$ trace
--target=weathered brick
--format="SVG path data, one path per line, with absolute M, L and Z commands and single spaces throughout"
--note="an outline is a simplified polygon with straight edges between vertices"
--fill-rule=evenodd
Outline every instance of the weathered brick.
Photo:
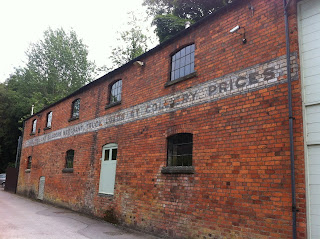
M 220 12 L 158 49 L 140 59 L 146 63 L 144 67 L 129 65 L 112 74 L 105 76 L 73 95 L 33 116 L 25 122 L 24 139 L 19 178 L 18 193 L 36 197 L 38 191 L 40 175 L 46 177 L 44 200 L 103 218 L 107 212 L 113 212 L 119 223 L 156 234 L 179 238 L 291 238 L 291 212 L 290 147 L 288 125 L 286 50 L 282 1 L 276 0 L 265 1 L 251 0 L 255 10 L 253 16 L 245 1 L 239 1 L 226 10 Z M 301 95 L 296 14 L 296 9 L 291 6 L 290 11 L 292 77 L 296 164 L 298 238 L 306 238 L 306 206 Z M 160 171 L 167 163 L 167 137 L 177 133 L 193 133 L 193 158 L 194 174 L 164 174 Z M 170 70 L 170 54 L 189 43 L 195 43 L 195 68 L 197 76 L 166 87 Z M 102 196 L 98 194 L 102 149 L 108 143 L 118 143 L 117 173 L 114 196 Z M 109 85 L 120 78 L 123 84 L 121 104 L 107 109 Z M 70 149 L 75 149 L 74 173 L 61 173 L 65 163 L 65 152 Z M 80 119 L 69 122 L 72 101 L 81 98 Z M 245 26 L 248 44 L 242 44 L 240 35 L 228 33 L 231 26 Z M 52 129 L 44 130 L 48 111 L 53 111 Z M 40 132 L 30 136 L 32 119 L 37 119 Z M 32 155 L 32 166 L 30 174 L 25 172 L 28 155 Z

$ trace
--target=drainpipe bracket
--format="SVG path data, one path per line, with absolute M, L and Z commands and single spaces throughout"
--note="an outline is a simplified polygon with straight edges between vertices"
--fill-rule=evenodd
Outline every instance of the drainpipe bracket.
M 296 206 L 292 206 L 292 212 L 299 212 L 299 208 L 298 210 Z

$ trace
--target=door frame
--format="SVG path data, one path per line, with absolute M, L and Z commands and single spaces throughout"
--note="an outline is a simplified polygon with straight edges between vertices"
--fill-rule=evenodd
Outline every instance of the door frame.
M 102 156 L 100 159 L 101 162 L 100 167 L 100 172 L 99 183 L 98 194 L 107 195 L 114 195 L 114 189 L 116 181 L 116 174 L 117 160 L 115 160 L 115 165 L 114 179 L 114 183 L 112 188 L 113 188 L 112 192 L 104 192 L 102 191 L 100 186 L 101 184 L 103 172 L 102 172 L 104 157 L 105 159 L 105 152 L 110 149 L 109 158 L 111 154 L 112 156 L 112 150 L 114 149 L 118 149 L 118 144 L 114 143 L 110 143 L 105 145 L 102 147 Z M 110 157 L 108 161 L 113 161 Z

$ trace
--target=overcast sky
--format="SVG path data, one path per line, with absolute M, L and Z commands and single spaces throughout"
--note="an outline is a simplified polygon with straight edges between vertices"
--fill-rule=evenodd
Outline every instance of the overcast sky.
M 43 38 L 43 32 L 50 27 L 54 29 L 62 27 L 64 30 L 68 31 L 72 28 L 88 47 L 90 60 L 95 62 L 97 66 L 108 65 L 108 59 L 111 49 L 117 45 L 117 31 L 127 30 L 128 11 L 135 11 L 140 18 L 146 17 L 145 10 L 142 6 L 142 0 L 118 0 L 114 1 L 108 0 L 27 0 L 0 0 L 0 30 L 1 34 L 0 41 L 0 83 L 8 78 L 10 74 L 14 72 L 14 67 L 23 66 L 26 61 L 25 53 L 31 43 L 35 43 Z

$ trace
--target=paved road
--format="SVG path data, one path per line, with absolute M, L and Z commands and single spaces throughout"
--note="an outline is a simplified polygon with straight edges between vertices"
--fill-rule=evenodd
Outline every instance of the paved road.
M 65 209 L 58 208 L 35 201 L 4 191 L 0 187 L 0 239 L 84 239 L 106 239 L 137 239 L 141 238 L 148 239 L 155 239 L 156 237 L 126 229 L 121 228 L 105 222 L 87 217 Z

